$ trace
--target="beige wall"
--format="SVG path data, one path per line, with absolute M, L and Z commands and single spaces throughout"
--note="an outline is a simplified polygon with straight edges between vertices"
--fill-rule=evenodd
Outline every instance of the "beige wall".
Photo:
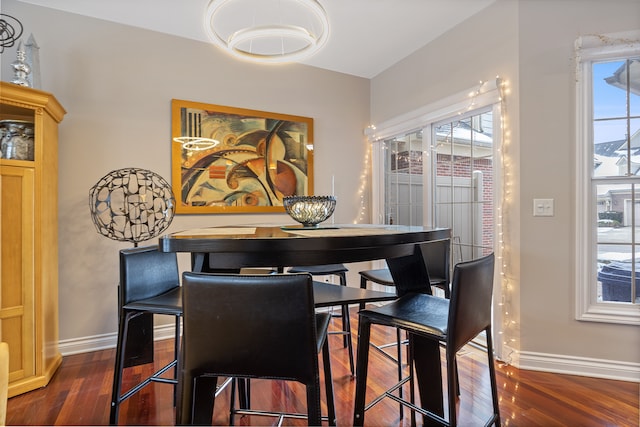
M 372 80 L 372 123 L 384 121 L 449 95 L 474 87 L 479 80 L 489 80 L 498 74 L 508 82 L 510 91 L 506 99 L 508 124 L 511 131 L 511 144 L 506 151 L 516 164 L 512 180 L 514 201 L 508 205 L 505 240 L 510 254 L 507 270 L 517 288 L 513 293 L 516 312 L 510 314 L 518 323 L 515 336 L 522 366 L 541 367 L 544 363 L 558 367 L 563 363 L 587 366 L 592 363 L 588 358 L 628 362 L 634 366 L 636 379 L 640 354 L 640 332 L 637 326 L 631 326 L 575 321 L 574 295 L 574 174 L 575 169 L 574 42 L 579 35 L 608 33 L 640 28 L 640 2 L 636 0 L 587 1 L 579 0 L 540 1 L 536 0 L 498 0 L 495 4 L 444 35 Z M 532 217 L 532 198 L 555 198 L 555 216 L 550 218 Z
M 24 24 L 26 36 L 33 33 L 40 47 L 42 89 L 54 93 L 68 112 L 60 127 L 59 198 L 60 275 L 59 286 L 61 340 L 77 340 L 116 332 L 117 319 L 118 250 L 132 245 L 113 241 L 98 234 L 90 218 L 88 203 L 88 190 L 106 173 L 122 167 L 140 167 L 155 171 L 170 181 L 170 141 L 171 129 L 170 102 L 172 98 L 311 117 L 314 121 L 315 145 L 315 194 L 331 194 L 333 176 L 338 203 L 334 221 L 348 223 L 358 218 L 361 201 L 358 192 L 367 147 L 363 133 L 369 118 L 369 80 L 300 65 L 260 66 L 232 60 L 211 45 L 8 0 L 2 0 L 2 12 L 16 17 Z M 244 215 L 178 215 L 168 231 L 213 225 L 289 221 L 285 213 Z M 14 47 L 2 53 L 2 81 L 13 78 L 9 65 L 16 58 Z
M 520 190 L 523 206 L 521 218 L 523 250 L 521 254 L 522 272 L 522 345 L 524 350 L 601 358 L 633 362 L 640 362 L 640 331 L 638 327 L 574 321 L 574 304 L 575 294 L 573 286 L 575 262 L 574 251 L 575 232 L 574 227 L 575 207 L 575 78 L 574 41 L 579 35 L 609 33 L 640 28 L 640 1 L 626 0 L 602 2 L 594 1 L 562 0 L 550 13 L 533 0 L 521 2 L 519 17 L 520 27 L 520 68 L 521 142 L 522 158 L 528 160 L 521 163 L 522 184 Z M 549 221 L 531 216 L 532 199 L 540 197 L 556 199 L 556 215 Z M 543 31 L 531 23 L 543 21 L 545 26 Z

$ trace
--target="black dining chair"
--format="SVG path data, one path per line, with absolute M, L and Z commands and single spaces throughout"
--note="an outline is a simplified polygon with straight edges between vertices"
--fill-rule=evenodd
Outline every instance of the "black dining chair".
M 445 345 L 446 365 L 447 389 L 449 404 L 448 419 L 416 406 L 412 395 L 410 402 L 391 394 L 403 384 L 397 384 L 384 393 L 382 397 L 390 397 L 438 424 L 446 426 L 457 426 L 456 401 L 458 394 L 458 378 L 455 360 L 457 351 L 482 332 L 486 333 L 487 355 L 493 405 L 493 412 L 486 425 L 500 425 L 500 420 L 492 341 L 492 298 L 495 258 L 493 253 L 475 260 L 457 264 L 454 268 L 450 300 L 420 293 L 408 293 L 397 300 L 379 308 L 363 310 L 359 314 L 359 328 L 356 393 L 354 411 L 354 425 L 360 426 L 364 424 L 365 411 L 382 399 L 375 398 L 370 405 L 365 406 L 369 346 L 371 325 L 384 325 L 398 328 L 408 332 L 412 342 L 416 335 Z M 417 366 L 422 362 L 411 355 L 411 362 Z M 409 378 L 403 379 L 401 383 L 412 380 L 413 369 Z M 441 387 L 441 384 L 433 384 L 432 387 Z
M 183 294 L 184 308 L 183 341 L 179 371 L 179 397 L 176 419 L 177 424 L 211 424 L 214 407 L 216 386 L 220 377 L 232 377 L 239 380 L 257 378 L 300 382 L 306 386 L 307 400 L 307 420 L 310 425 L 320 425 L 323 418 L 335 426 L 335 411 L 329 349 L 327 338 L 330 317 L 329 313 L 315 313 L 312 277 L 308 274 L 240 275 L 184 272 L 183 277 Z M 281 422 L 284 417 L 299 417 L 303 414 L 261 411 L 247 407 L 235 409 L 235 394 L 231 394 L 230 425 L 236 414 L 251 414 L 277 416 Z M 322 354 L 328 415 L 322 418 L 319 362 L 317 357 L 321 348 Z M 245 402 L 250 400 L 241 395 L 241 400 Z
M 159 252 L 157 246 L 147 246 L 120 250 L 120 281 L 118 289 L 119 321 L 110 414 L 110 424 L 117 424 L 120 404 L 151 382 L 157 382 L 173 384 L 177 384 L 177 373 L 174 369 L 173 377 L 167 378 L 166 373 L 176 367 L 179 349 L 180 321 L 182 314 L 182 299 L 176 253 L 167 253 Z M 153 335 L 153 315 L 166 315 L 175 317 L 174 357 L 171 362 L 123 393 L 122 388 L 122 376 L 125 368 L 153 362 L 154 358 Z
M 422 254 L 428 273 L 430 286 L 441 289 L 444 293 L 445 298 L 450 298 L 450 240 L 447 239 L 423 245 L 421 249 Z M 402 339 L 400 329 L 396 329 L 396 341 L 378 345 L 370 343 L 371 346 L 380 352 L 383 356 L 397 364 L 397 368 L 398 382 L 402 381 L 403 375 L 402 351 L 403 345 L 408 345 L 408 339 Z M 368 283 L 375 283 L 384 286 L 391 287 L 395 287 L 395 283 L 388 267 L 365 270 L 358 272 L 361 278 L 360 283 L 360 289 L 366 289 Z M 395 356 L 385 350 L 391 347 L 396 347 Z M 403 409 L 404 405 L 400 405 L 400 418 L 404 415 Z M 365 309 L 365 303 L 360 303 L 360 310 Z M 402 388 L 399 388 L 399 395 L 402 399 Z M 407 351 L 407 364 L 409 357 Z
M 339 279 L 339 285 L 347 287 L 346 273 L 349 269 L 342 264 L 322 264 L 324 265 L 300 266 L 294 266 L 289 268 L 288 273 L 306 273 L 310 274 L 314 277 L 321 276 L 337 276 Z M 341 306 L 341 313 L 333 316 L 337 317 L 341 317 L 342 323 L 342 330 L 329 332 L 331 335 L 343 335 L 343 346 L 348 349 L 348 352 L 351 374 L 354 375 L 355 369 L 353 345 L 348 304 L 336 304 L 331 306 Z

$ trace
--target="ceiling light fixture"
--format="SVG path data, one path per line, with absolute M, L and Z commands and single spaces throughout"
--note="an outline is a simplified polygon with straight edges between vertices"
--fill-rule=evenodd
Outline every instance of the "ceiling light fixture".
M 207 34 L 214 43 L 237 57 L 257 62 L 278 63 L 299 61 L 316 53 L 327 42 L 329 31 L 329 23 L 325 10 L 317 0 L 211 0 L 207 8 L 204 25 Z

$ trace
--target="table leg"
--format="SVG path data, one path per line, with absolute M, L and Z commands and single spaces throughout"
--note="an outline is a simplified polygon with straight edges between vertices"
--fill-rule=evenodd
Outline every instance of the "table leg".
M 444 409 L 442 385 L 442 372 L 440 356 L 440 347 L 437 341 L 414 335 L 412 338 L 412 342 L 414 358 L 414 369 L 416 376 L 421 405 L 422 408 L 434 414 L 444 417 Z M 425 417 L 424 422 L 424 426 L 436 425 L 440 425 Z
M 365 407 L 366 387 L 366 382 L 368 367 L 370 331 L 371 323 L 365 318 L 360 318 L 359 322 L 356 373 L 356 389 L 354 405 L 354 415 L 353 426 L 364 426 Z
M 198 252 L 196 253 L 192 253 L 191 262 L 192 260 L 192 271 L 195 272 L 202 272 L 204 268 L 205 257 L 206 255 L 207 254 Z

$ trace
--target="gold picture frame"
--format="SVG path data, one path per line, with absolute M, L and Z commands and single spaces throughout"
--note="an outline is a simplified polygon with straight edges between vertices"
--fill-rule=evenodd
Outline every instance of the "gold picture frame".
M 284 212 L 282 201 L 284 196 L 301 195 L 313 195 L 313 118 L 172 99 L 172 186 L 176 200 L 176 214 Z

